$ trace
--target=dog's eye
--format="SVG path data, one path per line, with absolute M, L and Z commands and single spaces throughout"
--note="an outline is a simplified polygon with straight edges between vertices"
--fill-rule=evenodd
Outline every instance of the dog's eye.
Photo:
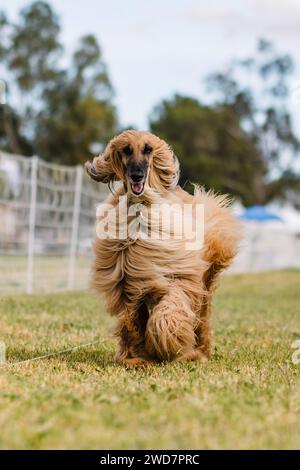
M 148 155 L 146 154 L 150 154 L 153 150 L 153 149 L 150 145 L 146 144 L 145 145 L 145 146 L 143 150 L 143 154 Z
M 124 154 L 128 156 L 131 156 L 133 153 L 133 151 L 130 145 L 126 145 L 123 149 Z

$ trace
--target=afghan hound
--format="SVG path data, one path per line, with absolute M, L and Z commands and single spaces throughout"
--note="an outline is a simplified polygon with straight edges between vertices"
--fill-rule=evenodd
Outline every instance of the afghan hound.
M 216 195 L 196 186 L 193 196 L 184 191 L 178 184 L 179 172 L 178 160 L 166 142 L 151 133 L 129 130 L 112 139 L 102 154 L 85 164 L 90 177 L 99 182 L 108 183 L 116 182 L 112 193 L 98 212 L 98 222 L 101 226 L 101 235 L 96 237 L 94 243 L 94 261 L 92 273 L 92 286 L 105 297 L 108 311 L 117 318 L 115 333 L 119 340 L 119 346 L 115 361 L 126 366 L 146 365 L 154 362 L 178 360 L 207 360 L 211 351 L 211 301 L 218 274 L 228 266 L 236 253 L 239 235 L 238 224 L 230 211 L 228 196 Z M 114 229 L 106 231 L 109 220 Z M 183 230 L 177 229 L 184 225 Z

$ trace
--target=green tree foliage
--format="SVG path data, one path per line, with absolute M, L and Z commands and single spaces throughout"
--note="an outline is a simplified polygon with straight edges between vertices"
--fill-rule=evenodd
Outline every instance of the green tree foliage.
M 88 35 L 80 39 L 78 47 L 74 52 L 69 66 L 64 69 L 61 65 L 61 60 L 64 50 L 59 40 L 60 26 L 57 16 L 48 4 L 38 0 L 22 10 L 18 24 L 10 24 L 3 13 L 0 18 L 0 38 L 5 28 L 7 41 L 0 51 L 0 59 L 9 74 L 14 94 L 22 96 L 23 106 L 13 109 L 7 105 L 2 109 L 2 120 L 0 114 L 0 137 L 2 146 L 18 153 L 37 154 L 46 159 L 66 164 L 75 164 L 85 161 L 91 155 L 91 147 L 96 144 L 100 145 L 114 134 L 117 120 L 115 108 L 112 104 L 113 91 L 102 56 L 101 49 L 94 36 Z
M 203 184 L 208 188 L 212 188 L 217 191 L 224 191 L 239 196 L 247 203 L 252 203 L 254 169 L 251 162 L 258 158 L 257 150 L 241 127 L 237 115 L 229 108 L 215 109 L 201 104 L 195 99 L 178 95 L 169 101 L 165 101 L 155 109 L 151 119 L 151 130 L 159 135 L 170 143 L 181 162 L 181 184 L 192 190 L 190 182 Z M 248 158 L 244 158 L 246 154 Z
M 8 23 L 5 13 L 0 11 L 0 60 L 4 58 L 7 52 L 7 46 L 5 38 L 5 34 Z
M 16 81 L 22 91 L 29 91 L 38 86 L 45 87 L 46 84 L 56 79 L 59 73 L 58 68 L 58 62 L 62 50 L 62 46 L 58 40 L 60 29 L 58 18 L 47 3 L 39 1 L 21 10 L 19 24 L 12 25 L 10 39 L 10 46 L 7 50 L 7 66 L 13 73 Z
M 62 161 L 67 164 L 85 161 L 90 152 L 91 145 L 99 142 L 104 142 L 110 138 L 116 127 L 116 116 L 115 109 L 111 104 L 112 90 L 105 67 L 101 59 L 101 51 L 95 38 L 90 35 L 82 38 L 78 48 L 74 53 L 72 60 L 72 66 L 70 72 L 66 72 L 56 79 L 52 87 L 45 90 L 44 96 L 46 104 L 45 109 L 39 113 L 37 121 L 37 135 L 36 139 L 37 147 L 44 157 L 53 160 Z M 52 138 L 53 135 L 58 136 L 56 140 Z
M 209 88 L 215 92 L 216 97 L 214 107 L 230 109 L 236 114 L 242 127 L 253 144 L 257 149 L 258 159 L 253 160 L 254 178 L 254 186 L 253 203 L 265 203 L 275 197 L 274 188 L 282 188 L 278 194 L 283 196 L 291 183 L 296 190 L 299 186 L 299 178 L 293 171 L 295 159 L 298 155 L 300 147 L 299 141 L 293 130 L 292 119 L 289 110 L 289 78 L 293 71 L 294 65 L 291 57 L 286 54 L 278 54 L 273 45 L 265 40 L 259 40 L 256 55 L 241 61 L 235 61 L 228 73 L 218 73 L 211 75 L 208 79 Z
M 299 188 L 299 178 L 293 172 L 293 163 L 299 149 L 299 142 L 293 131 L 291 118 L 287 106 L 289 94 L 288 78 L 294 68 L 291 58 L 286 55 L 278 55 L 271 44 L 266 41 L 260 41 L 255 57 L 234 63 L 227 73 L 215 73 L 208 78 L 208 87 L 214 94 L 214 99 L 211 105 L 204 105 L 195 99 L 179 96 L 158 105 L 150 117 L 150 126 L 152 131 L 160 135 L 170 143 L 181 160 L 182 175 L 181 180 L 183 184 L 190 181 L 203 184 L 218 191 L 224 191 L 239 197 L 247 205 L 255 203 L 264 203 L 278 196 L 285 197 L 287 190 Z M 246 85 L 250 79 L 252 85 Z

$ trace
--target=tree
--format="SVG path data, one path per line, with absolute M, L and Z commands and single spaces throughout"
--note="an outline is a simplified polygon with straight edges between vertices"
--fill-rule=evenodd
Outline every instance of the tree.
M 21 123 L 20 116 L 11 107 L 6 104 L 2 104 L 0 107 L 0 147 L 4 150 L 12 152 L 16 154 L 20 154 L 29 155 L 32 151 L 32 147 L 30 143 L 22 133 L 21 130 Z
M 171 144 L 181 161 L 182 174 L 181 183 L 185 184 L 189 181 L 203 184 L 218 191 L 227 192 L 239 197 L 247 206 L 256 203 L 263 204 L 277 197 L 291 197 L 291 190 L 299 191 L 300 179 L 293 170 L 293 162 L 299 150 L 299 141 L 293 131 L 292 119 L 288 109 L 288 98 L 289 94 L 288 79 L 293 70 L 293 63 L 289 55 L 279 55 L 269 42 L 261 40 L 258 45 L 256 57 L 234 62 L 227 73 L 215 73 L 208 77 L 207 83 L 210 91 L 214 92 L 212 103 L 205 105 L 193 98 L 178 96 L 157 106 L 150 118 L 150 126 L 152 131 L 159 134 Z M 191 188 L 188 182 L 186 188 Z M 248 83 L 250 77 L 254 79 Z
M 188 182 L 199 183 L 220 192 L 228 192 L 239 197 L 247 204 L 252 203 L 254 169 L 251 163 L 257 156 L 257 150 L 240 125 L 237 115 L 229 108 L 216 109 L 203 105 L 193 98 L 176 95 L 173 99 L 161 103 L 154 111 L 151 117 L 150 126 L 152 131 L 160 136 L 170 143 L 175 153 L 179 157 L 181 165 L 181 184 L 191 191 L 192 187 Z
M 91 147 L 94 143 L 107 141 L 112 135 L 116 127 L 116 113 L 114 108 L 111 104 L 112 90 L 105 66 L 101 59 L 101 51 L 97 42 L 93 36 L 89 35 L 81 39 L 79 47 L 74 53 L 70 70 L 56 79 L 52 87 L 44 90 L 45 108 L 37 115 L 37 124 L 36 141 L 37 151 L 49 160 L 71 164 L 75 162 L 84 162 L 91 152 Z
M 6 55 L 7 65 L 10 71 L 14 73 L 14 78 L 22 92 L 31 91 L 38 87 L 42 87 L 56 79 L 60 72 L 58 69 L 58 64 L 63 48 L 58 39 L 60 28 L 58 19 L 56 15 L 48 4 L 42 1 L 38 1 L 21 10 L 19 24 L 11 25 L 10 47 L 8 47 Z
M 293 162 L 299 151 L 300 146 L 299 141 L 293 130 L 292 118 L 288 109 L 289 88 L 288 79 L 294 68 L 293 62 L 290 56 L 286 54 L 278 54 L 272 44 L 265 40 L 259 40 L 256 56 L 234 62 L 227 73 L 216 73 L 207 78 L 209 89 L 215 92 L 216 98 L 214 102 L 215 107 L 221 109 L 230 109 L 236 114 L 242 127 L 257 150 L 256 157 L 252 163 L 254 171 L 254 186 L 253 203 L 265 203 L 275 197 L 274 191 L 275 187 L 283 189 L 286 184 L 286 175 L 294 174 L 293 178 L 288 178 L 289 182 L 294 182 L 297 188 L 297 177 L 293 170 Z M 249 81 L 256 85 L 249 86 Z
M 18 115 L 10 106 L 6 104 L 6 100 L 8 92 L 7 82 L 1 80 L 0 122 L 0 146 L 6 150 L 10 150 L 19 154 L 22 148 L 21 142 L 22 138 L 19 131 L 20 129 L 20 120 Z M 9 50 L 9 45 L 7 38 L 9 31 L 9 24 L 6 15 L 2 12 L 0 12 L 0 61 L 3 61 L 7 58 Z M 3 100 L 4 96 L 1 95 L 5 93 L 5 100 Z
M 117 123 L 116 112 L 112 102 L 113 93 L 100 48 L 95 37 L 90 34 L 80 39 L 79 46 L 73 55 L 70 66 L 63 68 L 60 64 L 64 49 L 59 40 L 60 26 L 58 17 L 49 5 L 42 1 L 36 1 L 21 11 L 20 19 L 17 24 L 10 23 L 3 13 L 0 17 L 0 35 L 5 30 L 7 40 L 0 49 L 0 59 L 10 77 L 11 88 L 15 96 L 21 96 L 23 105 L 18 107 L 6 106 L 0 117 L 0 135 L 2 146 L 16 152 L 26 154 L 37 154 L 48 160 L 69 164 L 76 164 L 89 158 L 93 144 L 102 142 L 114 134 Z

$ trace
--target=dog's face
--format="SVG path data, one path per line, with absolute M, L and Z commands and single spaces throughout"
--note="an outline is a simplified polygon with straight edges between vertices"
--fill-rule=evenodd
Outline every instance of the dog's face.
M 146 134 L 139 135 L 134 137 L 129 134 L 125 140 L 120 139 L 118 146 L 118 152 L 124 168 L 124 176 L 126 180 L 127 186 L 133 194 L 138 196 L 143 194 L 148 177 L 148 171 L 152 164 L 152 161 L 154 149 L 153 140 Z
M 126 191 L 136 196 L 142 196 L 144 192 L 147 188 L 151 188 L 157 191 L 167 190 L 177 185 L 179 169 L 177 160 L 169 146 L 162 140 L 149 132 L 126 131 L 121 134 L 110 141 L 103 154 L 93 160 L 93 162 L 87 162 L 86 167 L 88 173 L 93 179 L 106 183 L 115 180 L 119 180 L 123 181 Z

